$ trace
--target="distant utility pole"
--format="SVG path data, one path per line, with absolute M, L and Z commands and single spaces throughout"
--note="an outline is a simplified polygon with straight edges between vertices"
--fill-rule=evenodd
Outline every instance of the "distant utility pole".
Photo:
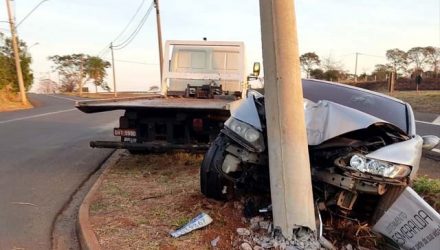
M 162 83 L 163 65 L 163 52 L 162 43 L 161 26 L 160 15 L 159 4 L 159 0 L 154 0 L 154 5 L 156 9 L 156 13 L 157 29 L 158 44 L 159 50 L 160 71 L 160 77 Z
M 79 85 L 79 96 L 82 97 L 83 93 L 83 81 L 84 65 L 84 59 L 82 55 L 81 54 L 80 63 L 80 68 Z
M 16 68 L 21 100 L 24 105 L 28 105 L 28 100 L 26 95 L 23 77 L 21 65 L 20 60 L 19 50 L 16 31 L 16 27 L 14 21 L 13 12 L 10 5 L 10 0 L 6 0 L 6 4 L 8 13 L 10 27 L 11 33 L 11 40 L 13 48 Z
M 357 82 L 357 74 L 358 60 L 358 55 L 361 53 L 357 52 L 356 52 L 355 67 L 355 82 Z
M 269 159 L 270 184 L 274 225 L 288 239 L 292 239 L 294 230 L 301 227 L 306 227 L 313 231 L 316 231 L 315 218 L 307 137 L 304 114 L 300 64 L 299 57 L 294 0 L 260 0 L 260 12 L 263 56 L 265 83 L 265 102 Z
M 113 47 L 113 43 L 110 43 L 111 54 L 112 60 L 112 64 L 113 80 L 114 96 L 115 97 L 117 97 L 116 82 L 115 67 L 114 52 Z

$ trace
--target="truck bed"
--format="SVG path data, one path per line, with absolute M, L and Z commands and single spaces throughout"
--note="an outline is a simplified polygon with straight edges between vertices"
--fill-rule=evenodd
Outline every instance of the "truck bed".
M 210 111 L 229 110 L 230 104 L 235 100 L 227 99 L 199 99 L 176 97 L 166 97 L 159 95 L 152 95 L 147 97 L 125 98 L 105 99 L 101 100 L 83 101 L 76 101 L 76 108 L 86 113 L 92 113 L 116 110 L 139 109 L 161 110 L 190 111 Z

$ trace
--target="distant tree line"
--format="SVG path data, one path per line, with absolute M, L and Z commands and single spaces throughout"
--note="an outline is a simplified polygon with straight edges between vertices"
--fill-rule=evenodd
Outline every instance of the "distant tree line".
M 414 47 L 406 51 L 401 50 L 397 48 L 387 50 L 385 54 L 387 61 L 385 64 L 376 64 L 373 72 L 369 75 L 364 72 L 357 77 L 361 79 L 366 79 L 370 76 L 376 80 L 385 80 L 391 72 L 395 72 L 397 77 L 409 77 L 413 78 L 418 75 L 422 75 L 429 78 L 439 78 L 440 56 L 440 48 L 431 46 L 426 47 Z M 307 78 L 324 79 L 322 80 L 337 81 L 350 80 L 354 79 L 354 75 L 343 69 L 342 64 L 329 58 L 320 59 L 316 53 L 312 52 L 308 52 L 300 56 L 300 62 L 303 70 L 306 74 Z
M 11 39 L 7 37 L 2 33 L 0 33 L 0 91 L 5 89 L 8 91 L 19 92 L 18 82 L 14 57 Z M 31 56 L 27 52 L 27 48 L 26 43 L 21 40 L 20 39 L 19 44 L 21 66 L 23 74 L 25 88 L 27 90 L 31 87 L 33 80 L 33 74 L 30 67 L 32 60 Z
M 99 57 L 82 54 L 71 54 L 69 55 L 58 55 L 50 56 L 49 58 L 54 64 L 54 71 L 58 73 L 60 77 L 60 83 L 59 90 L 63 92 L 72 92 L 77 90 L 86 83 L 90 81 L 95 85 L 96 91 L 99 86 L 104 90 L 110 91 L 110 88 L 104 80 L 107 74 L 106 69 L 112 65 L 108 62 Z

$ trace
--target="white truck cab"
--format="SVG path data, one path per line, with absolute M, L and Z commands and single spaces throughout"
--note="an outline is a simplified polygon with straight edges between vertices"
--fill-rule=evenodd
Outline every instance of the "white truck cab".
M 243 97 L 246 93 L 247 86 L 245 66 L 244 42 L 204 41 L 166 41 L 164 57 L 164 70 L 162 78 L 162 94 L 166 95 L 191 97 L 200 98 L 213 98 L 216 96 L 228 96 Z

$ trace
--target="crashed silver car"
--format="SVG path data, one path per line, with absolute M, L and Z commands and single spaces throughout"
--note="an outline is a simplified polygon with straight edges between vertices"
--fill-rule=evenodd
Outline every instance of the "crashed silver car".
M 415 124 L 413 112 L 409 104 L 385 95 L 354 87 L 330 82 L 314 80 L 303 80 L 304 106 L 314 193 L 314 198 L 321 209 L 348 216 L 362 217 L 377 220 L 415 176 L 418 169 L 423 147 L 435 147 L 437 141 L 430 138 L 423 139 L 415 133 Z M 251 92 L 246 99 L 242 100 L 231 109 L 231 116 L 225 123 L 223 129 L 206 154 L 201 166 L 201 192 L 208 197 L 223 200 L 230 198 L 236 193 L 245 192 L 264 194 L 270 194 L 264 100 L 264 96 L 257 92 Z

